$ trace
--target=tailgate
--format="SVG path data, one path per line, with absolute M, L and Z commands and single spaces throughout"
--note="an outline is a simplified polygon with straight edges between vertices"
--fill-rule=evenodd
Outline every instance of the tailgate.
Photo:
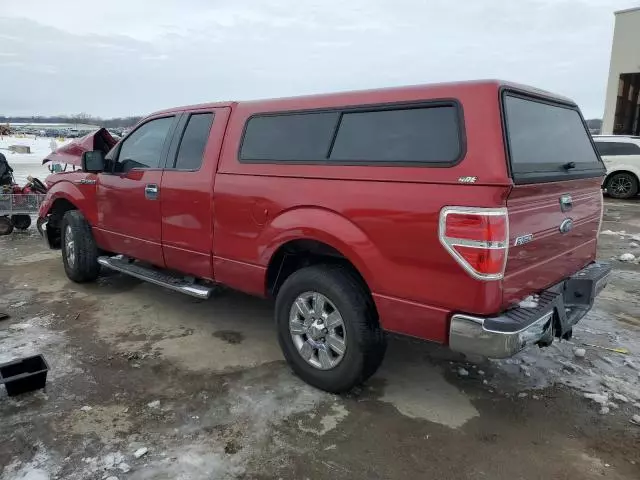
M 517 302 L 526 296 L 549 287 L 570 276 L 595 259 L 597 236 L 600 223 L 602 203 L 602 193 L 600 187 L 600 178 L 543 184 L 523 185 L 516 185 L 507 200 L 510 228 L 510 244 L 503 286 L 503 302 L 505 307 Z
M 596 152 L 579 110 L 574 105 L 507 92 L 503 94 L 503 111 L 511 175 L 515 184 L 507 200 L 510 230 L 510 244 L 503 286 L 503 308 L 507 308 L 527 296 L 549 287 L 567 278 L 595 259 L 598 233 L 602 212 L 601 182 L 605 171 L 601 160 Z

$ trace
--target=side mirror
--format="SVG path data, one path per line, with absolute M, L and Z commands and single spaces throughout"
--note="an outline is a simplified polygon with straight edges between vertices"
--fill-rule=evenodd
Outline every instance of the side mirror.
M 89 151 L 83 153 L 81 163 L 83 171 L 92 173 L 96 173 L 104 171 L 105 162 L 104 155 L 103 151 Z

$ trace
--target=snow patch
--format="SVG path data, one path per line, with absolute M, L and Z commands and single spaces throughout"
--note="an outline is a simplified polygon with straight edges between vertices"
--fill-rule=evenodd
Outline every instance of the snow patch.
M 67 375 L 82 372 L 76 365 L 74 356 L 67 346 L 67 339 L 63 333 L 48 328 L 54 319 L 53 314 L 44 316 L 39 316 L 24 320 L 20 323 L 11 324 L 4 329 L 0 329 L 0 342 L 2 342 L 2 349 L 0 349 L 0 363 L 9 362 L 21 358 L 36 355 L 45 352 L 45 356 L 50 365 L 56 365 L 48 373 L 48 381 L 54 380 Z
M 633 262 L 636 258 L 634 254 L 630 253 L 624 253 L 619 256 L 619 260 L 625 262 Z
M 52 472 L 49 466 L 50 458 L 48 454 L 41 444 L 36 445 L 37 450 L 35 454 L 29 462 L 24 463 L 16 459 L 2 470 L 2 478 L 9 480 L 52 480 L 52 475 L 56 472 Z
M 136 459 L 140 458 L 148 453 L 148 448 L 144 447 L 142 447 L 138 449 L 133 454 Z
M 538 301 L 538 297 L 536 296 L 529 296 L 524 299 L 518 304 L 520 308 L 537 308 L 539 304 Z

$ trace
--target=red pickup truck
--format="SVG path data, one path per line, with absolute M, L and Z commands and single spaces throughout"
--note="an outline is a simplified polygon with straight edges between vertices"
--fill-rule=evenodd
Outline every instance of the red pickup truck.
M 611 266 L 594 261 L 603 207 L 601 185 L 605 170 L 577 106 L 569 100 L 539 90 L 498 81 L 474 81 L 246 102 L 216 103 L 170 109 L 148 116 L 115 146 L 103 130 L 92 144 L 96 150 L 82 149 L 82 170 L 49 177 L 50 189 L 40 211 L 41 231 L 51 248 L 61 248 L 65 271 L 73 282 L 94 281 L 103 266 L 200 298 L 207 298 L 218 283 L 255 295 L 276 298 L 275 316 L 279 343 L 293 370 L 307 382 L 328 391 L 342 392 L 367 379 L 379 367 L 385 352 L 385 330 L 437 342 L 464 353 L 506 358 L 529 345 L 549 345 L 555 337 L 569 338 L 574 324 L 588 311 L 609 277 Z

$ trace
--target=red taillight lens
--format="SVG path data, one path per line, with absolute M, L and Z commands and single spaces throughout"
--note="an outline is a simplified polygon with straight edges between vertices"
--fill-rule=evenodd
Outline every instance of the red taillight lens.
M 474 277 L 487 280 L 503 278 L 508 250 L 508 217 L 506 209 L 492 209 L 461 207 L 446 207 L 441 210 L 439 235 L 441 243 L 459 264 Z
M 454 249 L 475 272 L 482 275 L 502 275 L 504 266 L 506 253 L 505 249 L 488 249 L 460 246 L 453 246 Z
M 447 215 L 446 224 L 446 237 L 461 239 L 475 240 L 488 242 L 497 241 L 504 241 L 506 236 L 507 226 L 506 216 L 498 215 L 488 215 L 457 213 L 451 213 Z

